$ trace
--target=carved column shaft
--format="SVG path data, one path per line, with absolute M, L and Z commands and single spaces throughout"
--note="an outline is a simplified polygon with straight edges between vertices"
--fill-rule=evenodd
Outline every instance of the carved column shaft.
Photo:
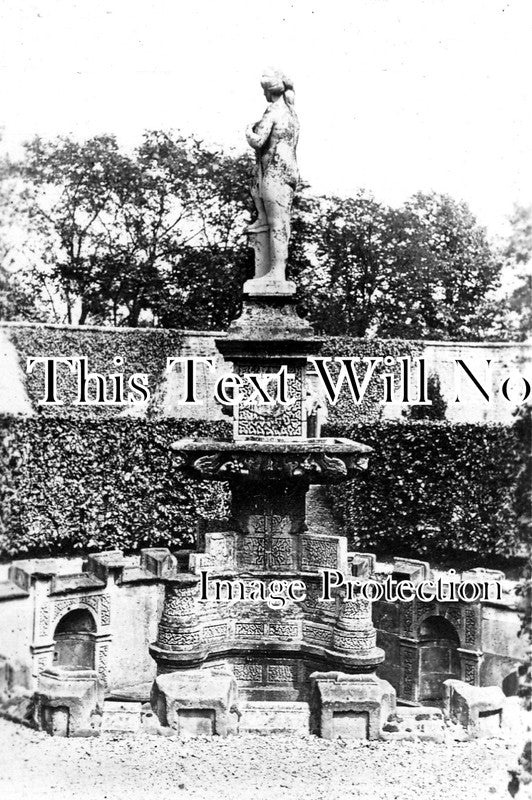
M 157 644 L 161 648 L 176 651 L 188 651 L 200 645 L 200 627 L 196 604 L 198 578 L 192 578 L 187 576 L 187 578 L 168 581 L 165 588 L 165 598 L 161 620 L 159 624 Z

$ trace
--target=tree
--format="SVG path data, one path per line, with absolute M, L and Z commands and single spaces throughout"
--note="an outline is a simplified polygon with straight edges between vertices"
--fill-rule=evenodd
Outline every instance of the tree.
M 447 195 L 417 193 L 398 211 L 395 221 L 394 264 L 388 264 L 388 277 L 387 296 L 380 305 L 383 318 L 379 325 L 379 333 L 389 336 L 405 336 L 409 338 L 457 339 L 478 339 L 484 337 L 492 324 L 497 308 L 486 301 L 499 283 L 501 265 L 489 243 L 485 229 L 479 226 L 466 204 L 454 200 Z
M 17 256 L 16 237 L 13 233 L 20 218 L 20 204 L 23 192 L 14 177 L 15 173 L 11 161 L 6 155 L 1 155 L 0 160 L 0 319 L 9 321 L 15 319 L 36 320 L 42 318 L 42 309 L 38 308 L 37 293 L 27 273 L 23 273 L 17 266 Z M 0 133 L 0 144 L 2 138 Z
M 55 257 L 48 258 L 56 288 L 65 301 L 67 322 L 73 322 L 76 306 L 80 308 L 77 322 L 84 323 L 88 320 L 136 326 L 144 309 L 155 315 L 168 311 L 163 295 L 169 291 L 181 258 L 190 264 L 192 242 L 198 249 L 198 264 L 209 250 L 229 257 L 242 230 L 247 214 L 247 198 L 243 192 L 243 175 L 249 164 L 248 158 L 229 156 L 205 146 L 201 141 L 160 132 L 148 132 L 132 155 L 121 153 L 113 136 L 99 136 L 80 144 L 64 137 L 48 142 L 36 138 L 26 146 L 26 158 L 20 168 L 21 174 L 34 188 L 27 214 L 36 224 Z
M 486 301 L 498 282 L 500 265 L 490 246 L 484 229 L 479 226 L 465 204 L 459 203 L 444 195 L 418 194 L 398 209 L 387 207 L 364 192 L 353 198 L 319 198 L 319 212 L 315 212 L 307 248 L 317 254 L 318 266 L 308 268 L 303 278 L 311 317 L 325 333 L 365 336 L 369 333 L 387 337 L 440 339 L 481 338 L 489 329 L 495 314 L 495 307 Z
M 31 280 L 54 301 L 58 296 L 63 303 L 67 322 L 139 325 L 147 317 L 152 324 L 176 327 L 222 328 L 239 310 L 242 282 L 253 273 L 253 259 L 244 234 L 251 215 L 247 181 L 251 164 L 249 156 L 223 153 L 197 139 L 151 130 L 132 153 L 122 152 L 113 136 L 101 136 L 79 143 L 65 137 L 46 142 L 38 138 L 29 143 L 18 173 L 25 182 L 27 217 L 32 227 L 30 245 L 39 252 Z M 492 330 L 497 308 L 491 299 L 498 284 L 501 264 L 490 247 L 484 230 L 479 226 L 465 204 L 435 193 L 416 195 L 399 208 L 390 208 L 364 191 L 352 198 L 315 197 L 306 186 L 295 198 L 287 275 L 299 282 L 303 305 L 311 320 L 323 333 L 415 338 L 480 339 Z
M 106 226 L 112 218 L 120 174 L 127 173 L 127 160 L 120 155 L 115 138 L 110 136 L 98 136 L 82 144 L 63 136 L 49 142 L 37 137 L 25 145 L 25 158 L 19 165 L 19 172 L 29 189 L 26 211 L 34 236 L 42 241 L 41 258 L 49 267 L 51 282 L 65 304 L 67 322 L 85 322 L 93 303 L 99 300 L 106 249 Z M 79 319 L 74 319 L 76 305 L 80 306 Z
M 512 287 L 506 300 L 506 307 L 507 311 L 504 322 L 504 328 L 517 338 L 523 339 L 531 335 L 532 325 L 532 206 L 524 206 L 516 205 L 510 218 L 511 232 L 503 248 L 503 256 L 508 277 Z
M 386 209 L 369 195 L 361 193 L 355 198 L 322 197 L 307 203 L 306 235 L 307 239 L 307 264 L 302 263 L 301 273 L 310 317 L 320 330 L 332 334 L 348 334 L 363 336 L 368 330 L 374 319 L 379 288 L 384 278 L 384 266 L 389 238 L 386 223 Z M 304 250 L 302 241 L 298 247 Z

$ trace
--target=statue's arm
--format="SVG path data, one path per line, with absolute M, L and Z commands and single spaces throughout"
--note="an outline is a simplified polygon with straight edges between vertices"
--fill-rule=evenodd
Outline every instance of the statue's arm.
M 273 125 L 273 118 L 270 112 L 267 110 L 260 121 L 255 125 L 249 125 L 246 131 L 246 138 L 250 146 L 257 150 L 263 147 L 271 133 Z

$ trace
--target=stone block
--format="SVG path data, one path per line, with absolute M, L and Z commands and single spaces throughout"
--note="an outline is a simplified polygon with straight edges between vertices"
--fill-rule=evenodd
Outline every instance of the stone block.
M 451 721 L 460 723 L 471 737 L 486 737 L 499 735 L 502 722 L 502 711 L 505 700 L 503 690 L 496 686 L 482 687 L 477 687 L 455 679 L 444 680 L 445 689 L 444 708 L 446 715 Z
M 137 701 L 131 702 L 115 700 L 107 700 L 104 702 L 102 726 L 102 731 L 111 732 L 119 732 L 128 733 L 137 732 L 141 726 L 141 702 Z
M 393 561 L 394 573 L 411 581 L 416 584 L 423 580 L 428 580 L 431 576 L 431 571 L 428 562 L 417 560 L 394 557 Z
M 104 688 L 96 673 L 92 670 L 71 670 L 60 668 L 51 668 L 41 673 L 34 697 L 36 709 L 35 714 L 38 726 L 52 735 L 69 737 L 84 736 L 97 736 L 100 732 L 103 708 Z
M 167 548 L 145 548 L 141 550 L 140 562 L 140 566 L 157 577 L 166 577 L 170 576 L 174 573 L 176 565 L 176 559 Z
M 325 673 L 317 672 L 310 675 L 311 685 L 310 705 L 311 709 L 311 731 L 327 739 L 334 739 L 340 737 L 347 739 L 378 739 L 382 728 L 395 708 L 395 690 L 388 682 L 378 678 L 373 674 L 359 674 L 351 675 L 338 672 Z
M 151 696 L 152 707 L 162 725 L 167 726 L 176 731 L 179 736 L 187 737 L 219 735 L 223 736 L 238 732 L 240 714 L 237 685 L 234 676 L 228 671 L 201 669 L 194 669 L 158 676 L 153 684 Z
M 376 558 L 375 554 L 358 552 L 350 552 L 348 555 L 348 567 L 351 573 L 354 577 L 370 579 L 375 571 Z
M 445 729 L 442 710 L 438 708 L 425 706 L 421 707 L 401 707 L 389 717 L 388 722 L 382 727 L 381 738 L 386 741 L 431 741 L 437 743 L 443 743 L 445 739 Z
M 243 708 L 240 730 L 244 732 L 261 733 L 288 733 L 302 735 L 309 734 L 309 706 L 307 702 L 295 701 L 248 701 Z

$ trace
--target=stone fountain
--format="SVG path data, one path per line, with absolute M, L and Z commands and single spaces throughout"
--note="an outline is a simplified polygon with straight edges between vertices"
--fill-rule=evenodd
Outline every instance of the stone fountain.
M 268 104 L 262 119 L 248 129 L 247 139 L 258 154 L 252 192 L 259 216 L 248 232 L 255 254 L 255 276 L 244 285 L 243 312 L 216 345 L 237 376 L 254 375 L 264 388 L 285 367 L 290 394 L 273 402 L 258 402 L 250 385 L 242 388 L 233 406 L 233 440 L 228 442 L 200 439 L 177 441 L 173 446 L 177 466 L 199 480 L 228 481 L 231 494 L 232 530 L 204 532 L 201 551 L 190 556 L 188 571 L 166 578 L 165 600 L 156 642 L 149 649 L 159 668 L 151 699 L 161 723 L 172 726 L 181 733 L 225 733 L 238 730 L 241 711 L 248 702 L 269 703 L 274 711 L 277 703 L 310 703 L 310 729 L 323 736 L 378 737 L 383 724 L 396 705 L 392 685 L 376 677 L 375 669 L 385 656 L 377 646 L 369 602 L 361 597 L 349 598 L 338 588 L 327 602 L 322 600 L 323 570 L 337 570 L 348 576 L 351 566 L 345 537 L 314 531 L 306 525 L 306 495 L 311 485 L 354 480 L 367 467 L 371 448 L 347 439 L 321 438 L 316 418 L 312 379 L 307 373 L 308 357 L 319 352 L 321 344 L 310 325 L 296 314 L 296 286 L 285 278 L 292 201 L 298 178 L 295 156 L 299 128 L 294 108 L 293 84 L 285 75 L 275 71 L 263 76 L 262 83 Z M 297 585 L 297 592 L 277 603 L 260 590 Z

